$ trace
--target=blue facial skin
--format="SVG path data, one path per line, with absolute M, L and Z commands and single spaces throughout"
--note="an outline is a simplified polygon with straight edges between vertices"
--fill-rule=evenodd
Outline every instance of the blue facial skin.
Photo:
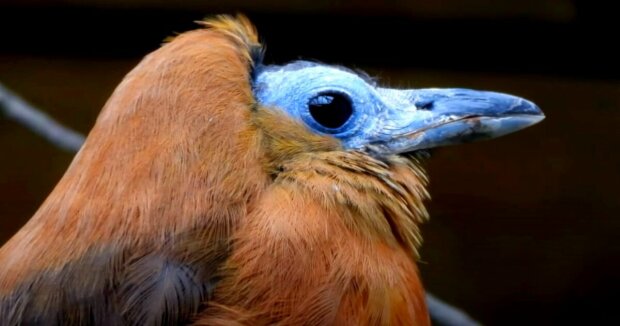
M 304 122 L 309 128 L 318 133 L 328 134 L 340 139 L 346 149 L 369 149 L 384 154 L 395 154 L 501 136 L 528 127 L 545 119 L 542 111 L 532 102 L 508 94 L 464 89 L 420 89 L 402 90 L 377 87 L 372 81 L 344 68 L 303 61 L 299 61 L 281 66 L 258 66 L 254 80 L 254 95 L 260 105 L 281 110 L 292 117 Z M 339 116 L 341 120 L 331 124 L 313 114 L 312 105 L 323 105 L 321 110 L 334 110 L 334 116 Z M 343 106 L 350 106 L 350 111 L 343 110 Z M 336 96 L 340 101 L 333 101 Z

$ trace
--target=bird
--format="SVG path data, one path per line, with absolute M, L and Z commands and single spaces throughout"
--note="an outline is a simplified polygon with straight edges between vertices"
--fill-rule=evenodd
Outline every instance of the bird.
M 416 264 L 421 243 L 420 225 L 429 218 L 424 204 L 428 200 L 425 152 L 431 148 L 502 136 L 538 123 L 545 115 L 533 102 L 510 94 L 464 89 L 395 89 L 382 87 L 364 73 L 341 66 L 300 60 L 280 65 L 263 63 L 264 48 L 252 23 L 244 15 L 222 15 L 199 21 L 201 27 L 175 36 L 147 56 L 122 80 L 102 109 L 94 125 L 63 177 L 29 221 L 0 250 L 0 325 L 430 325 L 423 287 Z

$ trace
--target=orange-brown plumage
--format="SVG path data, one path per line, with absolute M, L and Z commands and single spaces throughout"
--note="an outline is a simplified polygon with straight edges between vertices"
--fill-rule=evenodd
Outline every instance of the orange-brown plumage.
M 132 303 L 131 295 L 117 299 L 103 297 L 112 288 L 117 289 L 140 277 L 135 269 L 150 268 L 140 259 L 153 254 L 161 255 L 161 260 L 176 260 L 196 266 L 198 283 L 206 283 L 227 255 L 230 236 L 267 184 L 268 179 L 260 164 L 259 134 L 250 122 L 251 108 L 254 103 L 249 83 L 250 75 L 249 41 L 256 41 L 249 25 L 227 21 L 228 25 L 185 33 L 148 56 L 122 81 L 102 111 L 86 142 L 57 186 L 33 217 L 0 251 L 0 294 L 3 322 L 19 323 L 38 314 L 47 309 L 52 314 L 86 296 L 96 309 L 127 310 L 124 306 Z M 77 319 L 81 311 L 58 318 Z M 117 300 L 114 307 L 105 307 L 104 300 Z M 248 40 L 236 39 L 243 30 Z M 205 289 L 198 288 L 201 297 Z M 33 293 L 36 299 L 26 298 Z
M 386 163 L 363 153 L 343 151 L 335 145 L 315 139 L 315 143 L 304 143 L 301 139 L 312 140 L 313 135 L 303 135 L 303 126 L 280 115 L 258 108 L 258 127 L 262 130 L 267 154 L 274 148 L 282 154 L 281 146 L 289 146 L 293 156 L 268 161 L 278 163 L 279 173 L 265 191 L 256 207 L 240 224 L 239 230 L 234 237 L 234 250 L 222 269 L 223 277 L 208 308 L 200 316 L 199 325 L 229 325 L 231 321 L 261 325 L 276 322 L 286 325 L 310 324 L 401 325 L 424 325 L 429 323 L 424 301 L 424 292 L 417 275 L 414 259 L 419 239 L 416 225 L 426 217 L 421 201 L 426 198 L 424 175 L 412 161 L 393 156 Z M 286 131 L 292 127 L 297 133 Z M 288 128 L 275 128 L 284 124 Z
M 193 323 L 203 325 L 429 325 L 429 319 L 415 261 L 420 240 L 418 225 L 425 220 L 426 178 L 416 157 L 389 152 L 390 144 L 370 141 L 367 147 L 353 147 L 340 139 L 313 130 L 278 107 L 267 107 L 256 99 L 252 83 L 254 65 L 262 51 L 253 27 L 245 17 L 221 17 L 203 22 L 206 28 L 182 34 L 152 53 L 125 77 L 104 107 L 86 142 L 57 186 L 28 223 L 0 249 L 0 324 L 128 324 L 133 325 Z M 420 139 L 423 132 L 406 134 Z

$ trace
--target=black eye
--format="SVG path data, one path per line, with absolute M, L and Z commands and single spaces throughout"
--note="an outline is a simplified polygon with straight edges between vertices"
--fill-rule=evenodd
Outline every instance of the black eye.
M 335 92 L 323 92 L 310 99 L 308 103 L 309 113 L 316 122 L 325 128 L 334 129 L 341 127 L 347 122 L 353 113 L 352 103 L 347 95 Z

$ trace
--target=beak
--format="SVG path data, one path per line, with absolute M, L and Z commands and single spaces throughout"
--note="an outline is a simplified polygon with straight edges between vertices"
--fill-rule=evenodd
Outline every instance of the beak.
M 379 118 L 375 135 L 366 143 L 369 149 L 384 154 L 393 154 L 493 138 L 511 133 L 533 125 L 544 119 L 544 114 L 534 103 L 519 97 L 500 93 L 462 89 L 434 89 L 400 90 L 379 88 L 378 92 L 386 106 L 385 115 Z

